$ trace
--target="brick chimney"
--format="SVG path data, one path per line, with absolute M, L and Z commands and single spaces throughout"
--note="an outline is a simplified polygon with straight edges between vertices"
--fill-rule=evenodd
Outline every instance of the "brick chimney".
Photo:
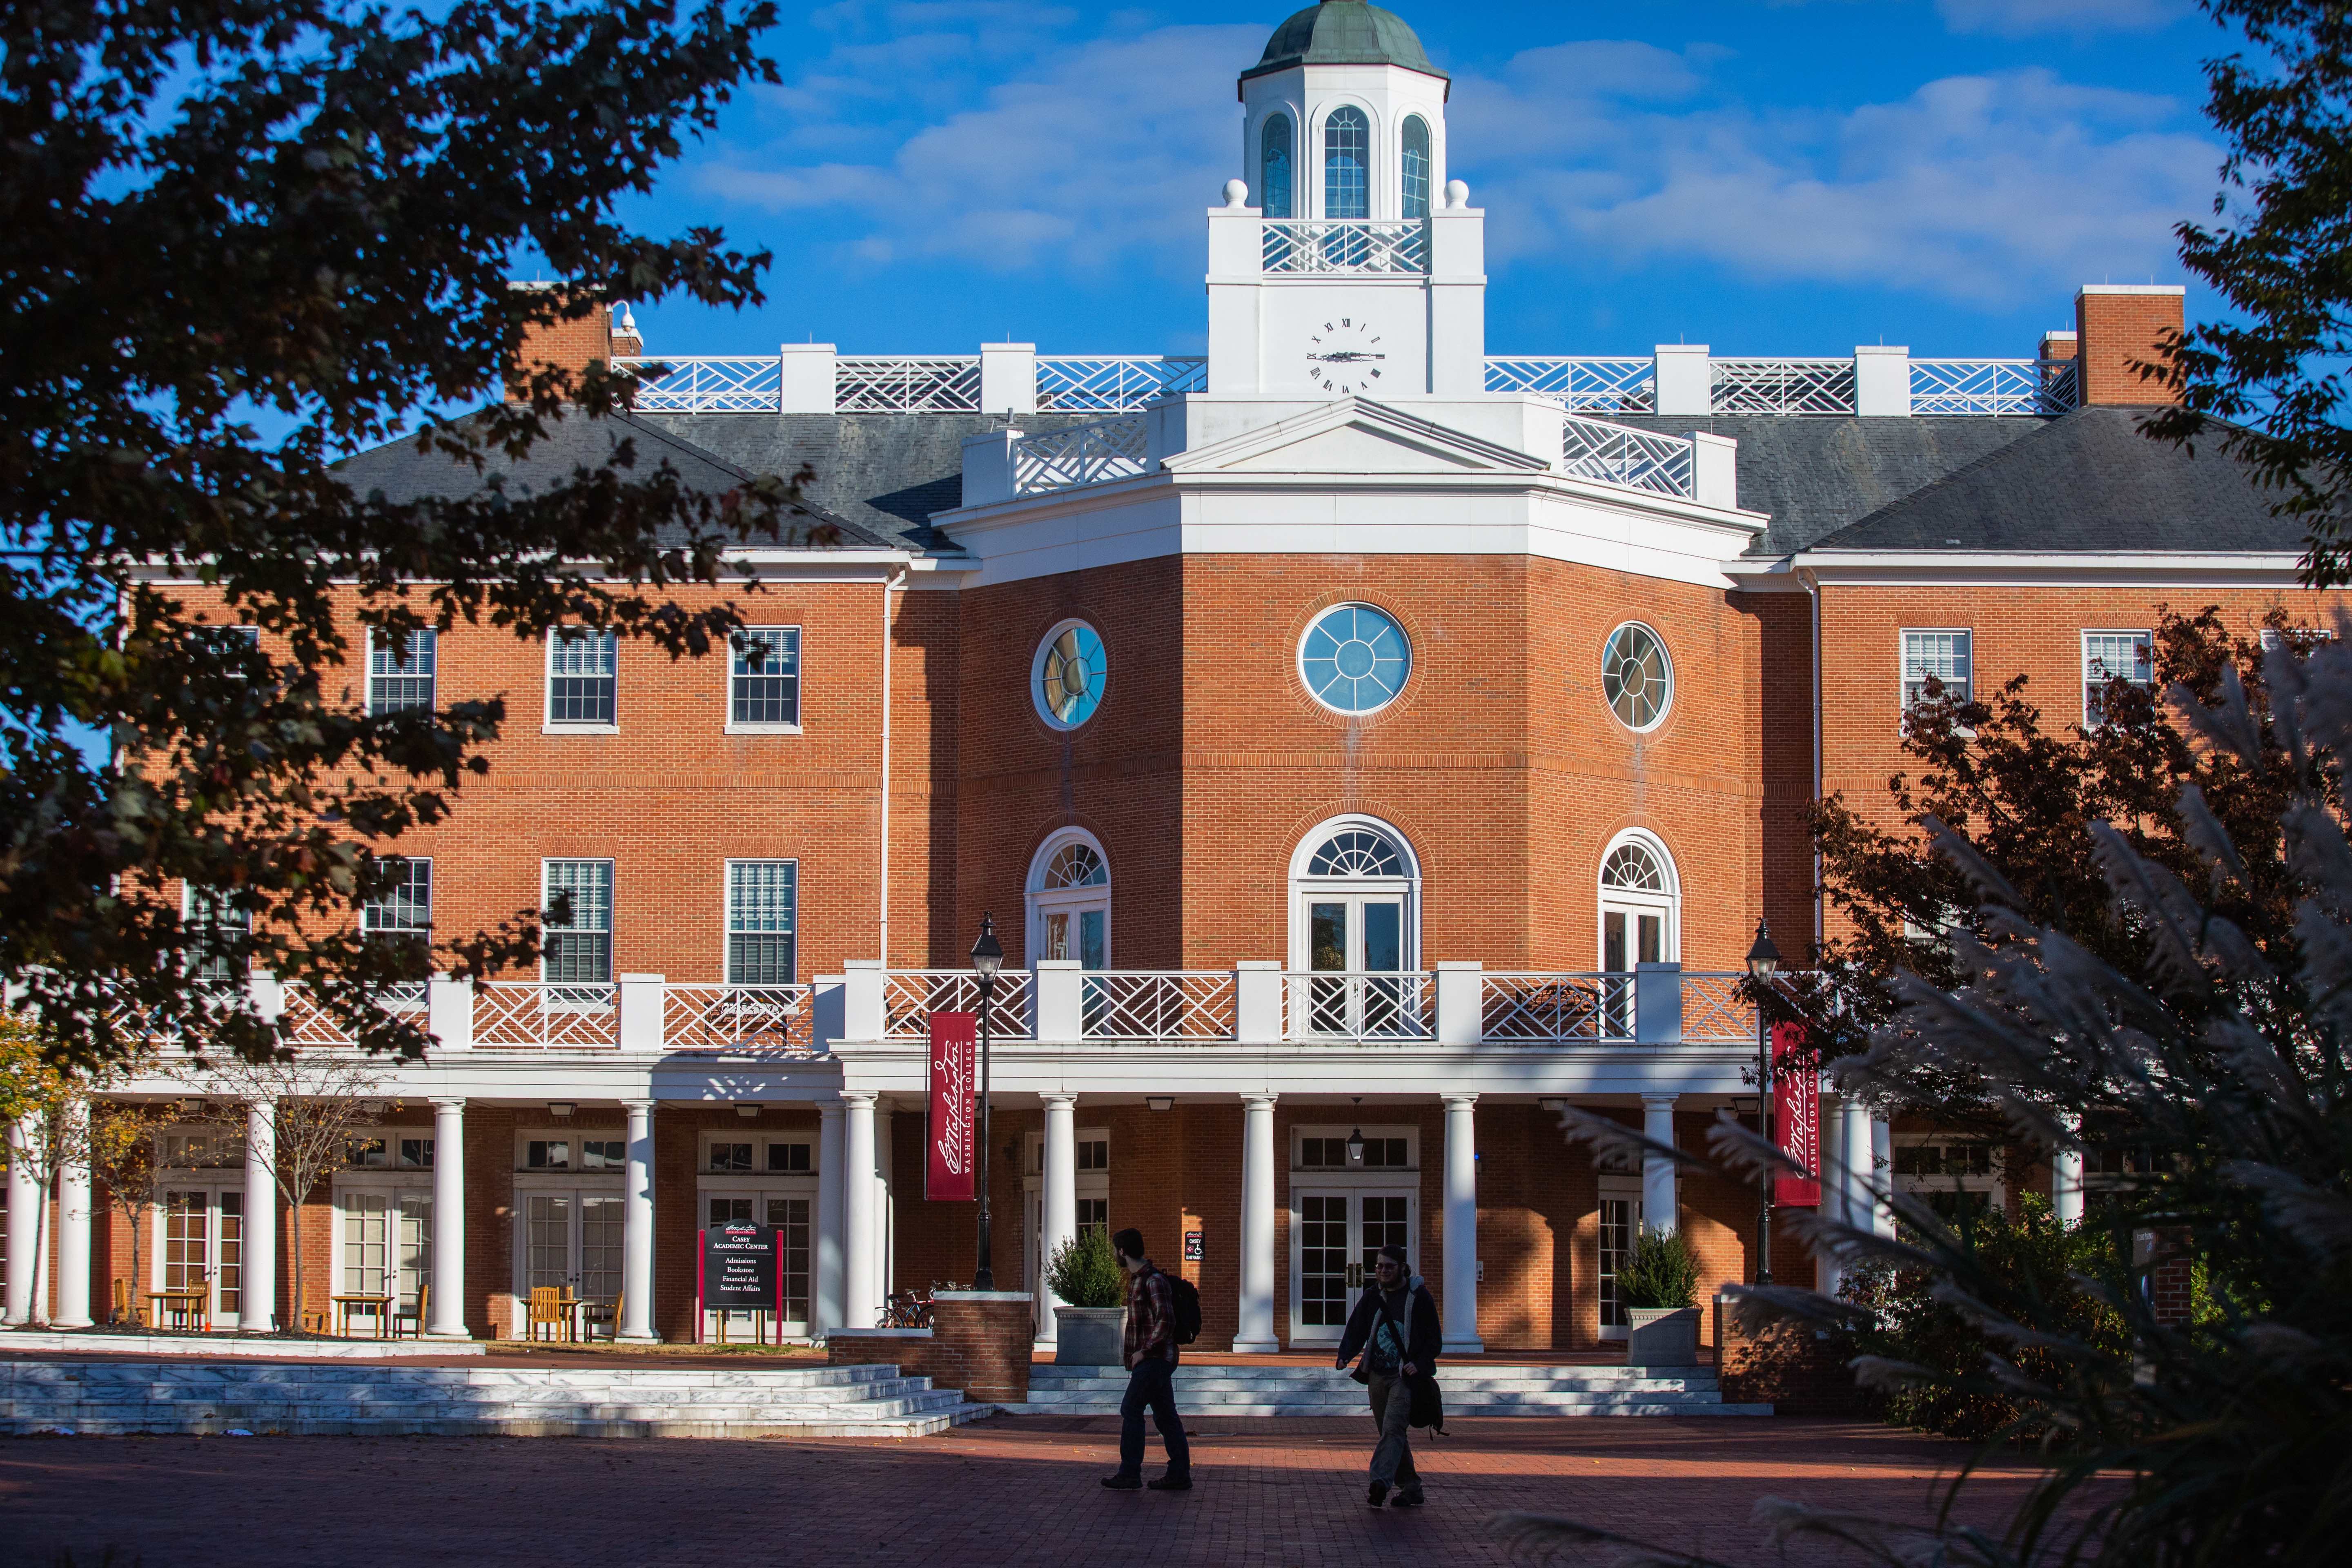
M 2071 361 L 2077 357 L 2078 335 L 2074 330 L 2053 330 L 2043 332 L 2041 337 L 2038 357 L 2046 362 Z
M 582 319 L 534 324 L 527 329 L 517 362 L 525 372 L 548 363 L 579 375 L 593 363 L 608 362 L 617 353 L 635 353 L 637 346 L 635 341 L 616 348 L 613 312 L 608 305 L 598 303 Z M 515 281 L 508 285 L 513 289 L 553 292 L 560 285 Z
M 2078 359 L 2082 405 L 2145 405 L 2178 403 L 2180 392 L 2175 380 L 2144 378 L 2140 364 L 2167 364 L 2168 357 L 2158 345 L 2185 327 L 2185 289 L 2176 285 L 2085 285 L 2076 295 L 2077 341 L 2074 346 Z

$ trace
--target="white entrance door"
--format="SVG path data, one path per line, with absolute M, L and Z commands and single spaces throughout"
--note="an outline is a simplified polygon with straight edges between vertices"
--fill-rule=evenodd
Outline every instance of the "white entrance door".
M 814 1200 L 810 1196 L 763 1193 L 728 1194 L 706 1191 L 703 1196 L 705 1225 L 712 1229 L 730 1224 L 761 1223 L 778 1231 L 782 1243 L 780 1264 L 783 1334 L 804 1335 L 808 1332 Z M 716 1334 L 717 1312 L 706 1312 L 705 1332 Z M 746 1327 L 751 1320 L 743 1314 Z
M 152 1289 L 176 1291 L 206 1290 L 211 1314 L 216 1326 L 236 1326 L 240 1316 L 244 1191 L 240 1187 L 184 1186 L 165 1191 L 158 1214 L 158 1244 L 152 1252 Z
M 621 1293 L 625 1200 L 619 1194 L 587 1191 L 540 1191 L 528 1194 L 523 1295 L 539 1287 L 569 1287 L 579 1300 L 604 1303 L 615 1302 Z
M 1412 1190 L 1358 1189 L 1299 1189 L 1294 1232 L 1292 1340 L 1296 1342 L 1336 1343 L 1371 1275 L 1380 1247 L 1390 1245 L 1405 1247 L 1411 1268 L 1417 1268 L 1417 1196 Z
M 1404 900 L 1401 894 L 1318 896 L 1308 905 L 1309 968 L 1318 974 L 1331 974 L 1333 978 L 1309 980 L 1308 1029 L 1315 1034 L 1357 1037 L 1396 1033 L 1404 1013 L 1402 981 L 1385 979 L 1404 970 Z
M 1617 1285 L 1618 1275 L 1630 1262 L 1634 1243 L 1641 1231 L 1641 1200 L 1634 1193 L 1604 1189 L 1599 1200 L 1597 1267 L 1595 1274 L 1599 1300 L 1599 1338 L 1621 1341 L 1627 1337 L 1629 1321 Z

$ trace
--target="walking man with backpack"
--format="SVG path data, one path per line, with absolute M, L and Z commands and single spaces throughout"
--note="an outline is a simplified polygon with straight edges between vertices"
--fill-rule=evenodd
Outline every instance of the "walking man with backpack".
M 1179 1360 L 1179 1346 L 1197 1336 L 1200 1322 L 1197 1289 L 1189 1282 L 1161 1274 L 1148 1258 L 1141 1232 L 1131 1227 L 1118 1231 L 1111 1241 L 1129 1279 L 1129 1299 L 1124 1329 L 1124 1361 L 1131 1377 L 1122 1403 L 1119 1471 L 1102 1479 L 1103 1487 L 1115 1490 L 1141 1489 L 1144 1447 L 1143 1412 L 1150 1407 L 1166 1450 L 1169 1467 L 1163 1476 L 1149 1483 L 1150 1490 L 1191 1490 L 1189 1442 L 1174 1401 L 1172 1377 Z
M 1362 1292 L 1346 1327 L 1336 1364 L 1345 1370 L 1360 1352 L 1363 1361 L 1353 1375 L 1367 1385 L 1379 1437 L 1370 1463 L 1367 1502 L 1376 1509 L 1385 1504 L 1392 1486 L 1396 1489 L 1395 1508 L 1420 1507 L 1425 1500 L 1408 1439 L 1411 1425 L 1443 1426 L 1433 1373 L 1443 1336 L 1437 1305 L 1422 1278 L 1409 1274 L 1404 1248 L 1391 1244 L 1379 1249 L 1374 1283 Z

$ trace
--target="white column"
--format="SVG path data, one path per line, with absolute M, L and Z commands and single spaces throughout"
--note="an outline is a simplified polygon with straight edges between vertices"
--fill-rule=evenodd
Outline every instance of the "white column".
M 1871 1159 L 1870 1165 L 1874 1181 L 1883 1187 L 1891 1187 L 1893 1163 L 1890 1121 L 1874 1117 L 1870 1120 Z M 1884 1202 L 1875 1202 L 1873 1206 L 1874 1228 L 1881 1237 L 1892 1239 L 1895 1234 L 1895 1223 L 1892 1208 Z
M 1840 1174 L 1844 1184 L 1843 1223 L 1862 1230 L 1872 1227 L 1874 1202 L 1869 1188 L 1874 1177 L 1872 1123 L 1867 1106 L 1855 1097 L 1843 1097 L 1840 1108 Z
M 836 1102 L 820 1105 L 818 1219 L 813 1309 L 815 1320 L 811 1328 L 818 1331 L 844 1326 L 844 1120 L 842 1104 Z
M 425 1332 L 433 1339 L 469 1340 L 465 1315 L 466 1196 L 463 1097 L 433 1099 L 435 1133 L 430 1309 Z
M 1667 1235 L 1678 1230 L 1677 1173 L 1675 1162 L 1659 1154 L 1645 1152 L 1642 1167 L 1643 1187 L 1642 1226 Z M 1676 1100 L 1675 1095 L 1643 1095 L 1644 1115 L 1643 1136 L 1655 1142 L 1675 1147 L 1674 1115 Z
M 2084 1215 L 2085 1202 L 2083 1152 L 2078 1149 L 2056 1149 L 2052 1154 L 2052 1205 L 2053 1217 L 2062 1226 L 2071 1227 L 2080 1224 Z M 2079 1129 L 2079 1121 L 2068 1116 L 2067 1124 L 2071 1131 Z
M 624 1342 L 654 1342 L 652 1297 L 654 1277 L 653 1115 L 655 1102 L 648 1099 L 624 1100 L 627 1119 L 627 1138 L 624 1224 L 623 1313 L 617 1338 Z
M 60 1329 L 90 1327 L 90 1271 L 92 1209 L 92 1173 L 86 1156 L 61 1168 L 58 1184 L 56 1312 L 53 1324 Z M 87 1150 L 87 1126 L 91 1110 L 88 1100 L 78 1097 L 69 1101 L 65 1112 L 80 1130 L 76 1140 Z
M 1233 1351 L 1244 1353 L 1272 1353 L 1280 1349 L 1274 1331 L 1274 1297 L 1276 1267 L 1274 1095 L 1245 1095 L 1240 1226 L 1240 1291 L 1238 1326 Z
M 876 1248 L 876 1184 L 871 1178 L 875 1156 L 874 1093 L 854 1091 L 843 1093 L 845 1113 L 844 1204 L 845 1268 L 844 1296 L 845 1327 L 864 1328 L 876 1327 L 882 1303 L 877 1289 Z
M 875 1237 L 873 1260 L 875 1298 L 878 1308 L 895 1288 L 895 1199 L 893 1184 L 894 1110 L 877 1100 L 874 1115 L 875 1162 L 872 1169 Z
M 31 1116 L 5 1129 L 11 1154 L 8 1163 L 7 1267 L 5 1303 L 5 1321 L 22 1325 L 32 1321 L 37 1270 L 36 1215 L 43 1195 L 17 1152 L 33 1136 Z
M 1042 1177 L 1043 1219 L 1039 1260 L 1041 1268 L 1063 1244 L 1076 1237 L 1075 1094 L 1048 1094 L 1042 1097 L 1045 1110 L 1044 1160 Z M 1035 1344 L 1038 1349 L 1054 1349 L 1058 1344 L 1058 1323 L 1052 1309 L 1064 1304 L 1045 1282 L 1041 1273 L 1037 1290 L 1040 1314 Z
M 277 1327 L 278 1234 L 278 1195 L 276 1179 L 275 1103 L 264 1102 L 247 1107 L 245 1143 L 243 1241 L 240 1295 L 240 1327 L 267 1332 Z M 134 1293 L 146 1288 L 145 1280 L 133 1283 Z
M 1444 1294 L 1441 1317 L 1445 1328 L 1442 1349 L 1448 1354 L 1483 1354 L 1484 1345 L 1478 1331 L 1478 1243 L 1475 1112 L 1475 1094 L 1444 1095 L 1445 1119 L 1443 1247 Z

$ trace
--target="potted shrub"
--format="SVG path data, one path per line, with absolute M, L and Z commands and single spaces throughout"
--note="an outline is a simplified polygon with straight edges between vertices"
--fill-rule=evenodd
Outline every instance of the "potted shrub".
M 1617 1273 L 1617 1289 L 1628 1316 L 1627 1361 L 1629 1365 L 1667 1367 L 1696 1365 L 1701 1317 L 1696 1302 L 1699 1269 L 1695 1255 L 1678 1232 L 1661 1233 L 1645 1226 L 1628 1263 Z
M 1056 1249 L 1047 1262 L 1044 1275 L 1050 1290 L 1064 1305 L 1056 1306 L 1056 1365 L 1121 1365 L 1127 1277 L 1104 1231 L 1089 1228 Z

